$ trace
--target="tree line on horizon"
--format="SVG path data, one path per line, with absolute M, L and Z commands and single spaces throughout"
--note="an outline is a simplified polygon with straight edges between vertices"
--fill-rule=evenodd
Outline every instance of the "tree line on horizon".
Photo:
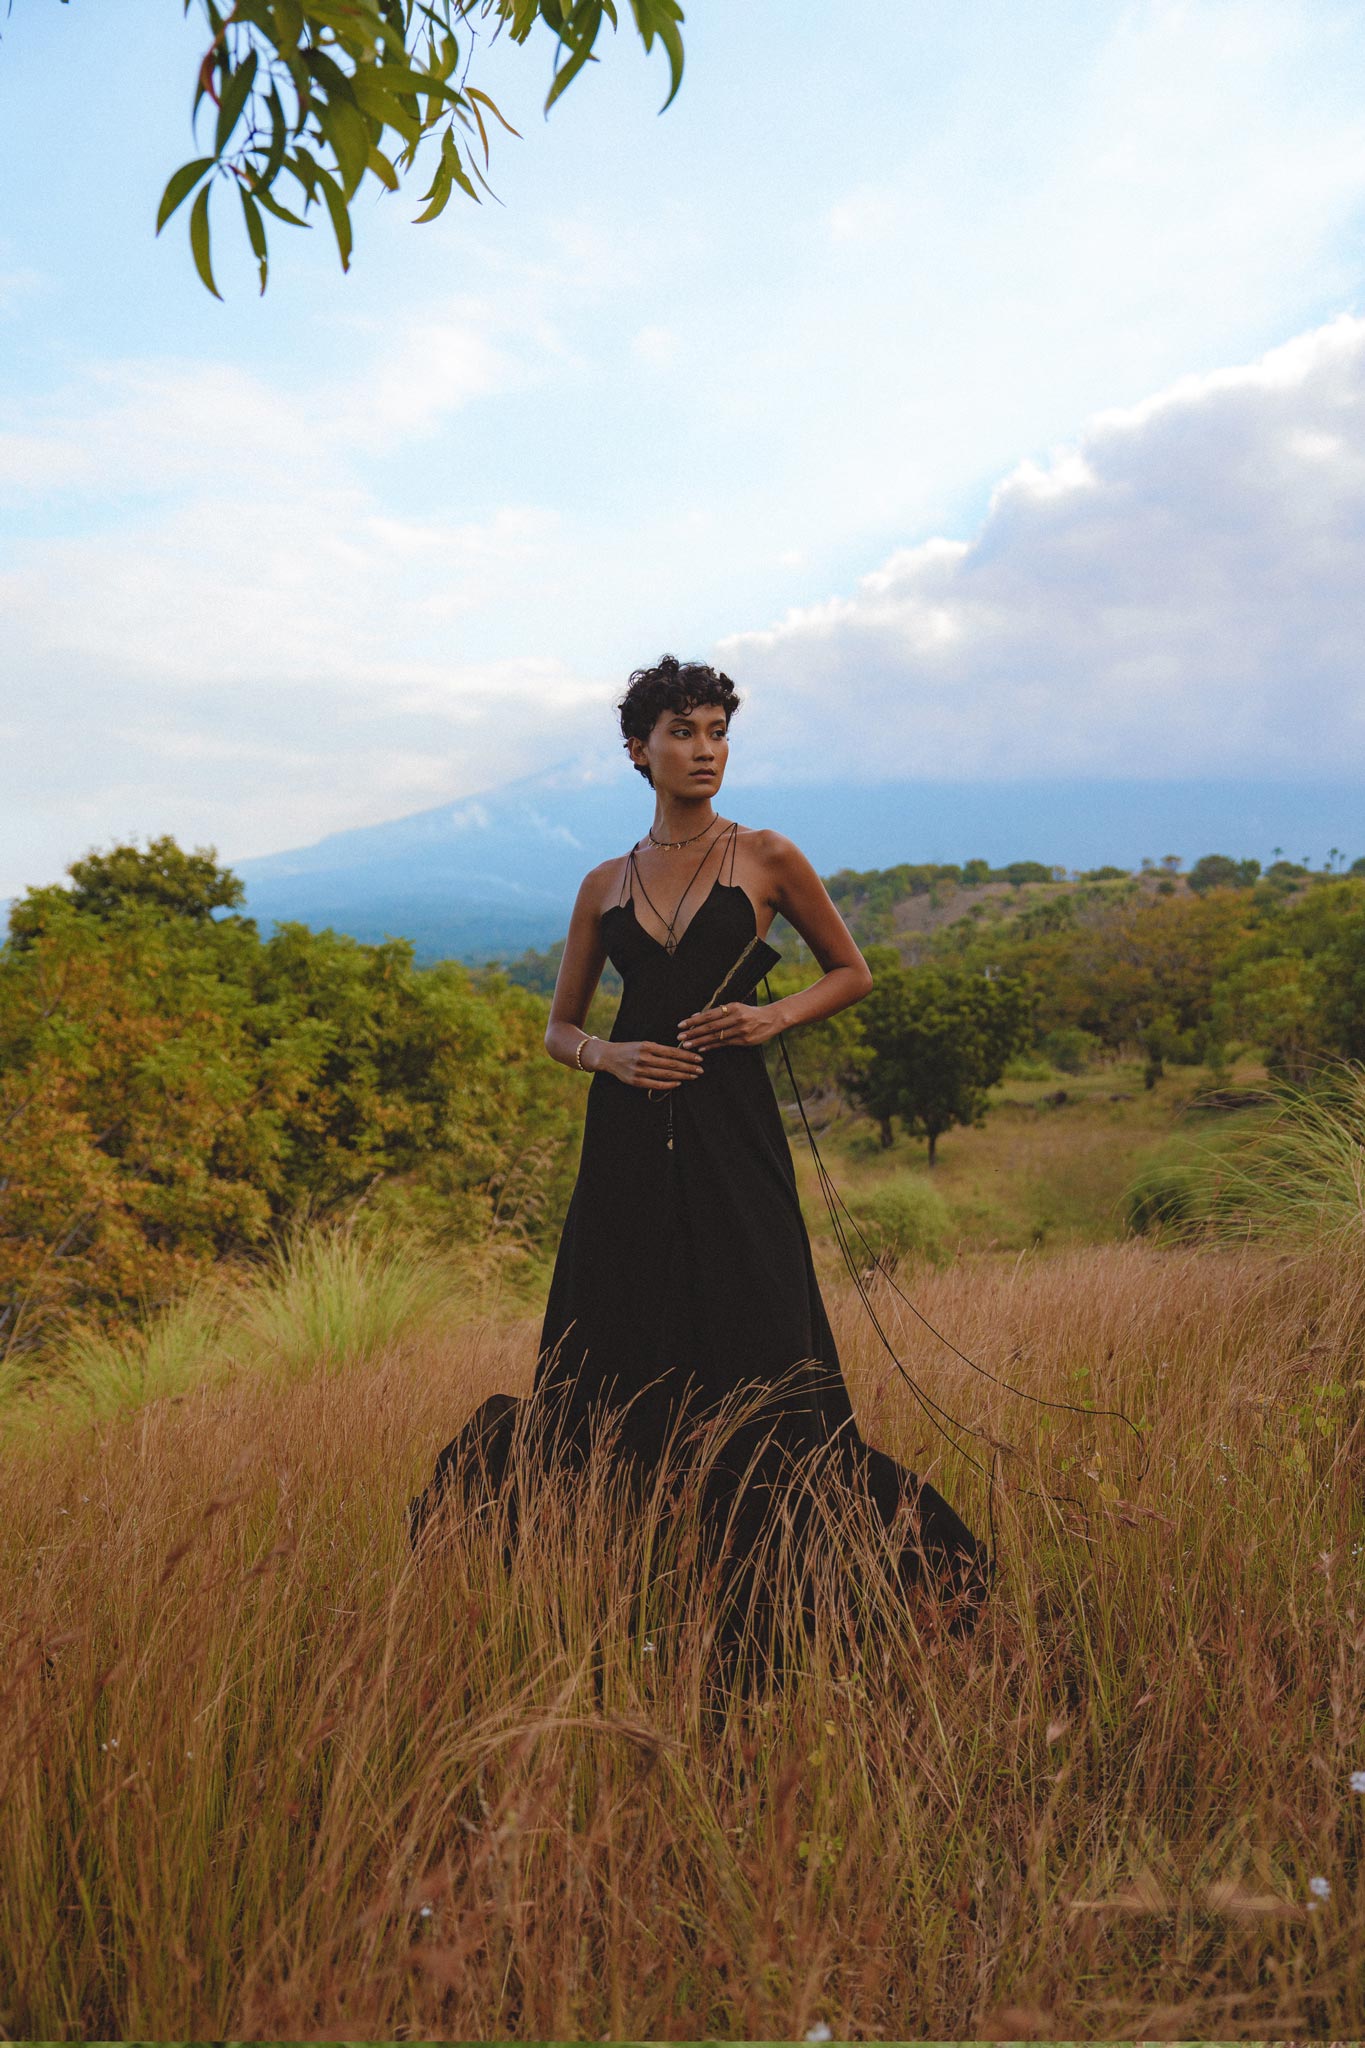
M 373 944 L 287 922 L 265 937 L 242 911 L 243 885 L 207 848 L 187 854 L 170 837 L 87 855 L 69 867 L 70 885 L 32 889 L 13 905 L 0 958 L 0 1358 L 39 1354 L 75 1322 L 119 1324 L 166 1303 L 220 1261 L 255 1257 L 299 1223 L 366 1215 L 449 1244 L 500 1240 L 535 1259 L 551 1249 L 572 1186 L 586 1090 L 580 1078 L 543 1054 L 549 990 L 518 979 L 518 966 L 417 965 L 405 939 Z M 894 932 L 896 903 L 954 877 L 911 867 L 830 878 L 876 975 L 863 1003 L 793 1035 L 801 1090 L 870 1117 L 888 1145 L 899 1131 L 925 1139 L 931 1164 L 944 1131 L 980 1120 L 1010 1060 L 1025 1053 L 1064 1073 L 1136 1055 L 1154 1086 L 1169 1062 L 1223 1071 L 1243 1052 L 1302 1085 L 1327 1060 L 1365 1060 L 1365 873 L 1227 863 L 1212 855 L 1180 877 L 1164 867 L 983 898 L 933 929 Z M 806 983 L 812 972 L 792 951 L 767 982 L 774 998 Z M 604 977 L 588 1025 L 608 1033 L 617 992 Z M 539 978 L 558 950 L 519 965 Z

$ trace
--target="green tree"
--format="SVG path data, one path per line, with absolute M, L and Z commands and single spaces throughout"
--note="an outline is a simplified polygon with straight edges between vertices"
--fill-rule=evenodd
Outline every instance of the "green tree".
M 1324 1059 L 1365 1059 L 1365 889 L 1360 880 L 1342 877 L 1323 881 L 1307 892 L 1269 901 L 1257 927 L 1227 963 L 1217 992 L 1233 1026 L 1262 1049 L 1272 1072 L 1302 1086 Z
M 1035 861 L 1017 861 L 992 871 L 991 879 L 1006 881 L 1017 887 L 1032 883 L 1047 883 L 1059 878 L 1059 870 Z
M 492 31 L 522 45 L 541 22 L 557 37 L 561 56 L 547 96 L 546 111 L 590 61 L 604 20 L 619 25 L 615 0 L 234 0 L 182 0 L 201 9 L 211 39 L 197 68 L 192 101 L 196 125 L 207 100 L 207 130 L 201 151 L 172 173 L 155 218 L 157 233 L 190 197 L 189 238 L 193 260 L 205 288 L 220 298 L 212 270 L 210 204 L 215 192 L 237 200 L 263 293 L 268 282 L 271 224 L 305 225 L 319 207 L 331 224 L 343 269 L 349 267 L 353 243 L 351 205 L 368 179 L 396 194 L 412 180 L 420 155 L 431 177 L 417 221 L 435 219 L 456 189 L 477 201 L 491 161 L 490 128 L 494 122 L 516 135 L 487 93 L 468 79 L 477 22 L 492 20 Z M 671 104 L 684 71 L 679 0 L 629 0 L 635 27 L 648 52 L 657 38 L 669 59 Z
M 21 947 L 37 937 L 53 917 L 61 919 L 72 909 L 104 921 L 139 907 L 163 915 L 207 922 L 216 910 L 236 910 L 246 898 L 241 880 L 218 865 L 214 848 L 183 851 L 169 834 L 150 841 L 144 850 L 133 843 L 118 844 L 106 851 L 92 851 L 67 867 L 73 884 L 69 889 L 55 886 L 34 888 L 11 907 L 9 926 L 11 946 Z
M 1199 894 L 1215 888 L 1249 888 L 1255 883 L 1261 872 L 1259 861 L 1253 859 L 1238 861 L 1224 855 L 1205 855 L 1195 862 L 1187 878 L 1187 887 Z
M 899 1117 L 908 1132 L 927 1138 L 929 1165 L 935 1165 L 938 1137 L 951 1126 L 981 1123 L 989 1088 L 998 1082 L 1009 1059 L 1029 1040 L 1032 1000 L 1022 980 L 1002 975 L 948 973 L 932 968 L 903 969 L 891 948 L 872 947 L 866 955 L 875 977 L 874 987 L 859 1007 L 859 1020 L 870 1058 L 849 1076 L 850 1091 L 879 1123 L 884 1146 L 894 1140 L 893 1118 Z
M 241 901 L 240 882 L 205 849 L 188 856 L 164 839 L 144 851 L 122 846 L 72 865 L 73 888 L 36 889 L 13 908 L 11 941 L 0 950 L 0 1352 L 35 1349 L 72 1317 L 116 1322 L 170 1297 L 215 1259 L 244 1255 L 299 1217 L 331 1217 L 364 1200 L 444 1238 L 471 1239 L 498 1230 L 531 1251 L 547 1238 L 568 1200 L 584 1095 L 581 1080 L 544 1057 L 545 1000 L 496 976 L 479 979 L 455 963 L 420 971 L 405 940 L 370 947 L 333 932 L 286 924 L 264 943 L 251 920 L 209 913 Z

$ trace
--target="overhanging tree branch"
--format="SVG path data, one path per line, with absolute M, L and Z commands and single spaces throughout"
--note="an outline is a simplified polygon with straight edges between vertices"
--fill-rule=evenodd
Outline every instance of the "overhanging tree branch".
M 269 277 L 269 223 L 306 227 L 319 206 L 330 220 L 343 269 L 349 268 L 353 243 L 351 204 L 367 179 L 399 192 L 424 151 L 433 173 L 416 221 L 429 222 L 442 212 L 456 188 L 478 202 L 492 160 L 487 115 L 518 136 L 487 93 L 466 82 L 478 18 L 523 45 L 539 21 L 553 32 L 562 51 L 545 103 L 546 111 L 595 55 L 603 20 L 618 29 L 616 0 L 240 0 L 226 12 L 211 0 L 183 0 L 185 12 L 201 8 L 212 35 L 198 68 L 192 113 L 196 121 L 206 100 L 214 110 L 212 149 L 182 164 L 169 178 L 156 215 L 157 234 L 190 197 L 189 237 L 193 261 L 206 290 L 221 298 L 212 270 L 210 205 L 214 191 L 235 191 L 263 293 Z M 662 113 L 676 96 L 683 74 L 682 9 L 677 0 L 630 0 L 634 26 L 648 52 L 658 39 L 669 62 L 670 88 Z M 470 46 L 457 84 L 461 34 Z

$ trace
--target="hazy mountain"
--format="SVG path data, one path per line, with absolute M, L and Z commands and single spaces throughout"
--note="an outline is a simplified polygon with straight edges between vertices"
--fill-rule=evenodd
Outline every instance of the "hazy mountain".
M 413 938 L 421 957 L 495 958 L 562 937 L 578 883 L 587 868 L 628 848 L 651 821 L 653 800 L 646 783 L 617 757 L 581 757 L 498 787 L 386 823 L 340 832 L 302 849 L 230 863 L 247 884 L 249 911 L 262 921 L 295 919 L 373 940 L 394 933 Z M 826 783 L 747 785 L 728 777 L 717 809 L 747 825 L 776 827 L 796 840 L 822 874 L 920 861 L 1033 859 L 1074 869 L 1179 853 L 1188 861 L 1213 850 L 1270 861 L 1275 847 L 1320 866 L 1334 844 L 1352 858 L 1365 850 L 1365 790 L 1360 785 L 1209 782 Z

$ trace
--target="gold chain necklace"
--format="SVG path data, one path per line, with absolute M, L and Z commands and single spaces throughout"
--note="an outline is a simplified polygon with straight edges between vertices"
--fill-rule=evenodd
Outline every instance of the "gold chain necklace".
M 647 836 L 652 844 L 662 850 L 675 850 L 693 842 L 703 836 L 719 821 L 718 816 L 713 816 L 712 820 L 698 833 L 678 841 L 662 841 L 654 837 L 652 827 L 648 829 Z

